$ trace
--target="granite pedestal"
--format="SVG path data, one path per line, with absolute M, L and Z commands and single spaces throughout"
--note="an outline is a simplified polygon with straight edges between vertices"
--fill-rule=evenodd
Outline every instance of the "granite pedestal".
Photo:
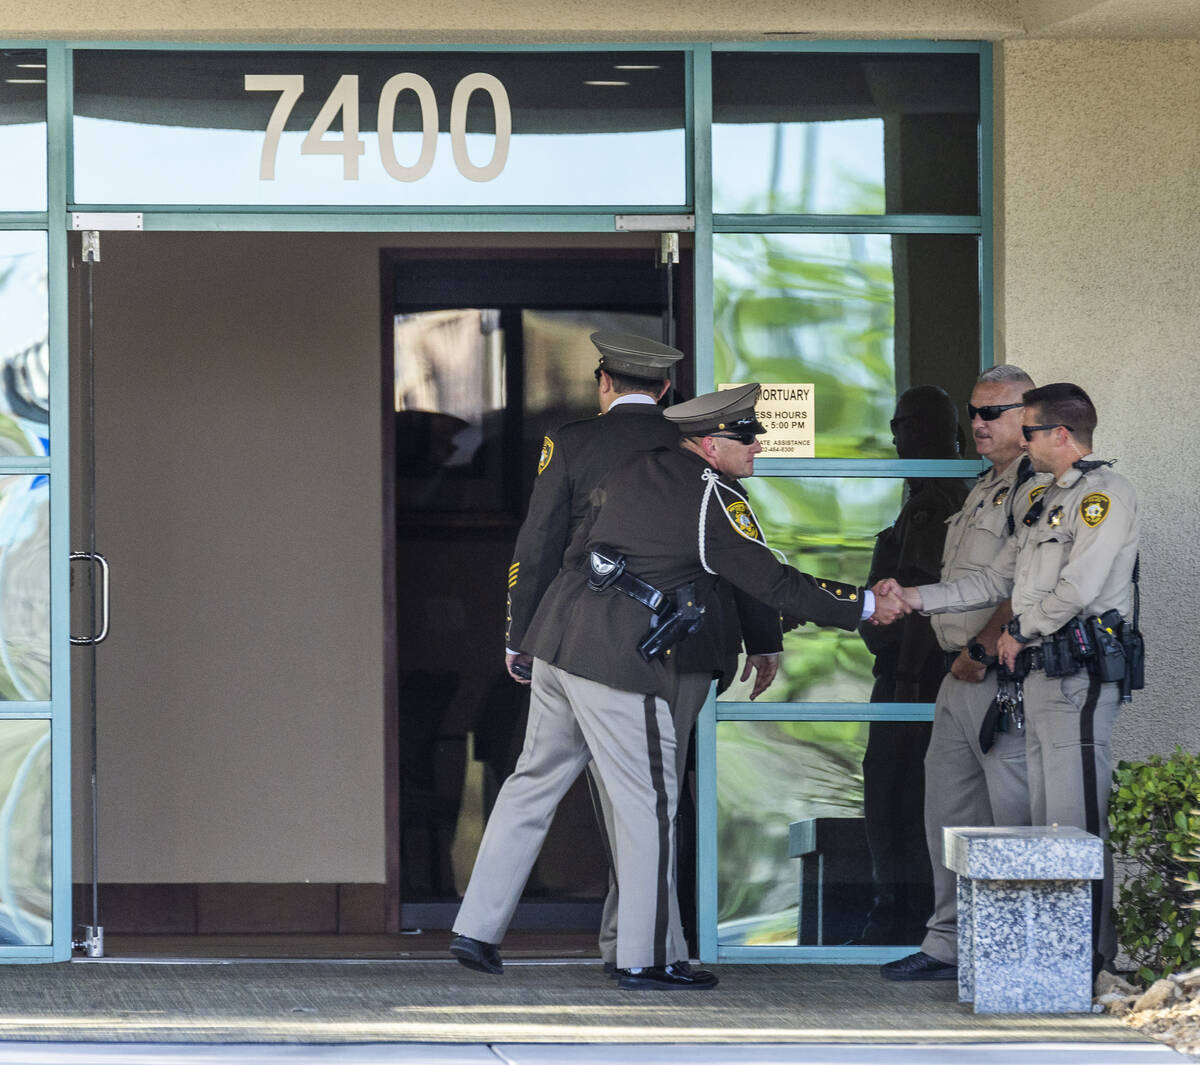
M 1013 1012 L 1089 1012 L 1092 1004 L 1092 880 L 1103 878 L 1105 845 L 1099 837 L 1074 827 L 1029 826 L 995 828 L 945 827 L 943 843 L 946 866 L 958 874 L 959 1001 L 973 1002 L 976 1013 Z

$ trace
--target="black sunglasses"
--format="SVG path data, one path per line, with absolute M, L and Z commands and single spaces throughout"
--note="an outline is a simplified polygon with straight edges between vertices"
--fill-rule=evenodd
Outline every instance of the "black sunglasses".
M 1063 423 L 1050 424 L 1027 426 L 1022 426 L 1022 433 L 1025 441 L 1028 442 L 1032 441 L 1033 433 L 1040 431 L 1047 431 L 1059 427 L 1065 428 L 1069 432 L 1073 431 L 1072 427 Z
M 749 445 L 755 442 L 757 434 L 747 432 L 745 433 L 715 433 L 705 434 L 716 438 L 734 440 L 743 445 Z
M 985 421 L 994 421 L 1004 412 L 1009 410 L 1023 407 L 1024 403 L 1012 403 L 1001 405 L 987 405 L 980 407 L 976 407 L 970 404 L 966 405 L 970 420 L 978 416 Z

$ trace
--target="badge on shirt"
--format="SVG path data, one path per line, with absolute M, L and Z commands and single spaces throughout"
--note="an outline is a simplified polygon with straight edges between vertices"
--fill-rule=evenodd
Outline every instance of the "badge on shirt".
M 995 493 L 992 499 L 992 506 L 1002 506 L 1010 491 L 1010 486 L 1004 486 Z
M 739 500 L 728 504 L 725 509 L 730 522 L 739 533 L 749 539 L 759 542 L 764 542 L 752 511 L 746 503 Z
M 1063 507 L 1060 505 L 1053 508 L 1047 516 L 1047 523 L 1049 527 L 1057 527 L 1061 525 L 1063 518 Z
M 554 443 L 549 436 L 545 436 L 541 450 L 537 472 L 539 476 L 546 469 L 550 462 L 553 454 L 554 447 Z
M 1096 492 L 1088 495 L 1082 500 L 1080 507 L 1080 514 L 1086 524 L 1090 527 L 1096 527 L 1105 519 L 1111 507 L 1111 499 L 1104 493 Z

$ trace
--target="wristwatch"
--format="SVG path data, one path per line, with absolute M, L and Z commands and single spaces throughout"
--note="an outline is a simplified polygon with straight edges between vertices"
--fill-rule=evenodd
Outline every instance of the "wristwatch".
M 1024 636 L 1021 632 L 1019 620 L 1019 616 L 1015 616 L 1006 624 L 1006 630 L 1011 637 L 1021 644 L 1027 644 L 1032 641 L 1032 637 Z
M 967 643 L 967 650 L 968 656 L 974 661 L 989 666 L 995 665 L 998 661 L 997 656 L 988 654 L 981 642 L 973 638 Z

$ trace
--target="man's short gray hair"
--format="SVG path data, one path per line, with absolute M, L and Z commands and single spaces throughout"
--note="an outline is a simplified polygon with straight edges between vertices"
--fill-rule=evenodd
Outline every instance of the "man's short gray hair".
M 981 373 L 976 383 L 1011 383 L 1024 385 L 1029 389 L 1035 388 L 1035 383 L 1027 372 L 1014 364 L 998 364 Z

